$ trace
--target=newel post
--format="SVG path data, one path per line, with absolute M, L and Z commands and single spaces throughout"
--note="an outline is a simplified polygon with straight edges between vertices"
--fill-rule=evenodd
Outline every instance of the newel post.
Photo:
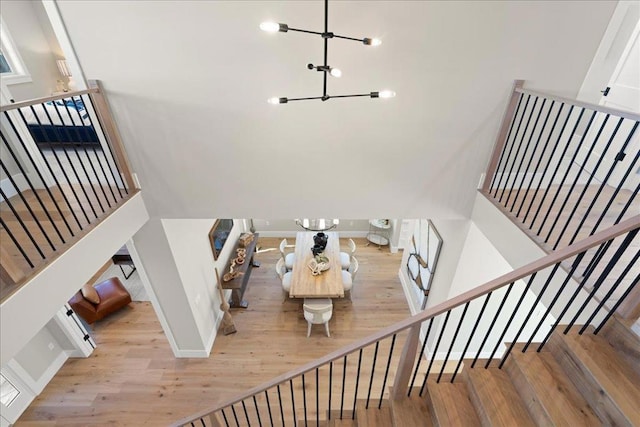
M 407 395 L 409 380 L 412 372 L 420 337 L 420 333 L 422 322 L 420 322 L 412 326 L 409 332 L 399 361 L 393 386 L 390 393 L 390 398 L 395 400 Z
M 494 174 L 496 173 L 500 156 L 505 145 L 510 125 L 514 116 L 520 95 L 520 93 L 516 90 L 522 88 L 525 80 L 515 80 L 513 85 L 511 97 L 503 116 L 499 132 L 497 137 L 489 164 L 486 171 L 484 181 L 482 187 L 482 192 L 488 192 Z
M 137 188 L 134 182 L 126 152 L 106 98 L 104 95 L 104 89 L 99 80 L 88 80 L 88 86 L 93 89 L 98 89 L 98 93 L 89 93 L 91 99 L 97 115 L 99 119 L 108 142 L 113 150 L 114 159 L 117 163 L 121 173 L 129 189 L 133 189 Z

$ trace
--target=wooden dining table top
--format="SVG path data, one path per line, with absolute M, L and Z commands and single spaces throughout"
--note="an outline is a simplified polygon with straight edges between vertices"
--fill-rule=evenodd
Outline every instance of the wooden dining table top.
M 317 232 L 298 232 L 296 236 L 295 253 L 295 261 L 292 273 L 291 287 L 289 292 L 290 298 L 340 298 L 344 297 L 344 290 L 341 269 L 339 236 L 337 232 L 324 232 L 328 237 L 327 245 L 323 254 L 328 257 L 330 261 L 330 268 L 315 277 L 308 266 L 309 261 L 314 257 L 311 250 L 314 244 L 313 237 Z

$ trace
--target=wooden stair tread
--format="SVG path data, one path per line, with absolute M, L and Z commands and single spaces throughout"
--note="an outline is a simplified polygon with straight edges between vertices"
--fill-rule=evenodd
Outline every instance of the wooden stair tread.
M 463 369 L 463 377 L 466 381 L 470 398 L 483 425 L 502 426 L 515 426 L 522 427 L 535 425 L 519 395 L 507 374 L 503 370 L 492 367 L 486 369 L 480 364 L 477 368 Z M 465 366 L 470 366 L 470 363 L 465 363 Z
M 571 330 L 567 335 L 557 332 L 553 334 L 550 343 L 556 359 L 569 375 L 579 389 L 584 389 L 583 394 L 587 400 L 593 399 L 589 402 L 599 416 L 612 416 L 614 423 L 623 424 L 640 425 L 640 377 L 605 339 L 588 333 L 579 336 L 575 330 Z
M 327 425 L 330 427 L 358 427 L 357 420 L 353 420 L 349 419 L 333 419 L 329 420 Z
M 411 392 L 411 396 L 403 396 L 397 399 L 390 399 L 390 403 L 392 420 L 393 427 L 428 427 L 432 426 L 430 413 L 424 396 L 419 396 L 420 388 L 414 387 Z
M 391 411 L 389 406 L 382 406 L 380 409 L 375 405 L 370 404 L 368 409 L 363 402 L 358 401 L 356 408 L 356 414 L 357 426 L 362 427 L 388 427 L 392 425 Z
M 521 397 L 534 420 L 540 425 L 598 426 L 602 423 L 550 352 L 544 351 L 539 353 L 535 351 L 521 352 L 523 345 L 517 344 L 507 360 L 505 368 L 513 383 L 519 391 Z
M 626 361 L 631 368 L 635 370 L 636 373 L 640 375 L 640 338 L 631 328 L 635 320 L 619 318 L 616 314 L 610 318 L 605 326 L 602 330 L 601 334 L 618 352 Z
M 427 381 L 427 401 L 433 422 L 434 426 L 447 425 L 470 426 L 477 426 L 481 425 L 480 421 L 468 394 L 467 387 L 463 382 L 457 382 L 441 381 L 439 384 L 434 381 Z

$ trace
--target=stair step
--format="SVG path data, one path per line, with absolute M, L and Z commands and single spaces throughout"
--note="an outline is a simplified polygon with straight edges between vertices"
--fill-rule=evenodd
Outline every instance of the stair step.
M 333 419 L 328 421 L 328 427 L 358 427 L 357 420 L 353 420 L 349 419 Z M 300 424 L 303 425 L 305 424 Z
M 577 335 L 577 329 L 572 329 L 567 335 L 557 332 L 553 333 L 549 342 L 548 347 L 564 370 L 591 406 L 594 411 L 605 424 L 624 425 L 640 425 L 640 377 L 605 339 L 587 332 L 582 335 Z
M 544 351 L 538 353 L 534 350 L 522 353 L 523 344 L 516 344 L 506 363 L 505 368 L 531 415 L 538 425 L 596 426 L 601 426 L 601 421 L 592 410 L 587 402 L 573 384 L 551 353 Z
M 325 420 L 322 420 L 318 421 L 315 419 L 307 419 L 307 423 L 306 424 L 303 418 L 302 420 L 298 420 L 296 424 L 298 426 L 319 427 L 328 427 L 330 426 L 329 421 Z
M 389 406 L 382 406 L 380 409 L 375 405 L 370 404 L 369 408 L 366 408 L 365 402 L 359 400 L 356 406 L 356 415 L 357 425 L 361 427 L 388 427 L 392 425 L 391 411 Z
M 633 320 L 623 319 L 614 314 L 608 321 L 601 331 L 601 336 L 604 336 L 609 343 L 613 346 L 635 372 L 640 375 L 640 338 L 631 328 L 634 322 Z
M 438 383 L 430 379 L 427 383 L 426 394 L 426 400 L 431 417 L 434 426 L 447 426 L 451 425 L 464 426 L 477 426 L 481 425 L 479 418 L 469 397 L 466 384 L 458 381 L 451 383 L 448 381 L 442 381 Z
M 425 398 L 419 395 L 420 387 L 413 387 L 410 397 L 405 395 L 396 399 L 390 399 L 390 403 L 392 420 L 393 427 L 430 427 L 432 426 L 430 413 Z
M 465 368 L 462 372 L 462 376 L 468 388 L 468 394 L 482 424 L 494 426 L 522 427 L 535 425 L 518 393 L 506 372 L 495 367 L 484 368 L 484 360 L 475 368 L 466 368 L 472 364 L 465 362 Z

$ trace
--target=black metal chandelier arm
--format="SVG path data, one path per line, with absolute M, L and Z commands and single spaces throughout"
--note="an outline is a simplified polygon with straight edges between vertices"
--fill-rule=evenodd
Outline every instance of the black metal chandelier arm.
M 321 36 L 326 33 L 313 31 L 308 30 L 298 29 L 290 27 L 287 27 L 287 30 L 290 31 L 306 33 L 310 34 L 319 35 Z

